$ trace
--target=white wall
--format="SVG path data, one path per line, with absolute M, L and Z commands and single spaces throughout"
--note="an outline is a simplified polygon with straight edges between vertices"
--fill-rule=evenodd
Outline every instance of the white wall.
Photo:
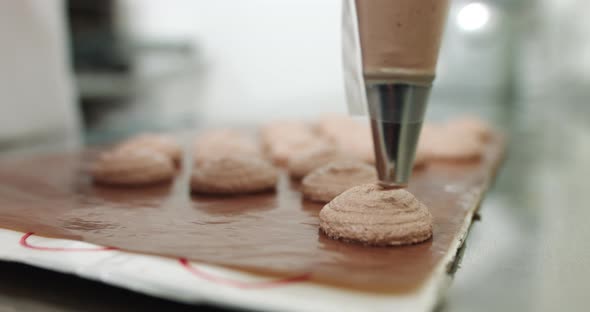
M 30 0 L 21 0 L 17 1 L 0 1 L 0 43 L 2 50 L 0 61 L 0 142 L 16 140 L 28 136 L 40 136 L 63 131 L 75 131 L 78 126 L 78 114 L 73 100 L 72 79 L 68 59 L 62 1 Z
M 171 40 L 190 37 L 199 48 L 207 66 L 203 83 L 207 86 L 198 89 L 205 93 L 194 99 L 200 111 L 207 119 L 229 121 L 257 120 L 271 116 L 310 116 L 320 111 L 345 111 L 345 106 L 341 67 L 340 44 L 340 0 L 218 0 L 214 1 L 200 0 L 126 0 L 125 5 L 131 33 L 142 39 Z

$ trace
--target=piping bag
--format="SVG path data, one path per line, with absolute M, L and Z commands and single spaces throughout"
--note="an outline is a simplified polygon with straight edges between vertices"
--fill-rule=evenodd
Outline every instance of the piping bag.
M 370 119 L 379 184 L 391 188 L 402 188 L 408 185 L 432 83 L 434 79 L 439 47 L 448 9 L 448 0 L 343 0 L 342 21 L 342 45 L 344 80 L 349 113 L 353 115 L 369 115 Z

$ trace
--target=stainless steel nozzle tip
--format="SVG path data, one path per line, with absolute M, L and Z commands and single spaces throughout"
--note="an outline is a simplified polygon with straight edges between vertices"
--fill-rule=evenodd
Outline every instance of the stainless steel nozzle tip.
M 376 167 L 378 174 L 379 184 L 391 188 L 407 187 L 412 171 L 414 159 L 431 86 L 427 86 L 393 82 L 394 83 L 367 83 L 367 94 L 376 162 Z

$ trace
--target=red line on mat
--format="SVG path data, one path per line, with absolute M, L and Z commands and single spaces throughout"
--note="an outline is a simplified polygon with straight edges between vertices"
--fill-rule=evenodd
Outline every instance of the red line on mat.
M 309 280 L 311 273 L 305 273 L 300 275 L 274 280 L 255 282 L 248 282 L 238 281 L 213 275 L 191 265 L 187 259 L 183 258 L 179 258 L 178 261 L 183 267 L 194 275 L 208 281 L 216 283 L 243 289 L 254 289 L 273 288 Z
M 72 248 L 52 247 L 34 246 L 29 244 L 27 240 L 30 237 L 35 234 L 32 231 L 23 235 L 20 239 L 19 244 L 26 248 L 37 250 L 47 251 L 68 252 L 78 252 L 99 251 L 116 250 L 119 248 L 113 247 L 108 247 L 86 248 Z

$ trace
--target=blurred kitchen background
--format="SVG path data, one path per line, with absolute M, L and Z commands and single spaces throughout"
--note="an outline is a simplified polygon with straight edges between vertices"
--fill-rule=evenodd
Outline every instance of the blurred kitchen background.
M 11 52 L 5 72 L 14 72 L 18 77 L 3 77 L 1 112 L 0 127 L 0 145 L 55 137 L 62 129 L 82 128 L 81 140 L 91 143 L 107 141 L 142 130 L 168 130 L 223 123 L 252 123 L 274 117 L 312 117 L 323 111 L 345 111 L 340 50 L 340 0 L 262 0 L 234 1 L 153 0 L 59 1 L 4 4 L 18 13 L 2 18 L 3 46 Z M 590 6 L 583 1 L 569 0 L 490 0 L 484 1 L 454 0 L 442 49 L 435 90 L 430 107 L 432 117 L 466 103 L 460 110 L 484 110 L 490 119 L 518 109 L 518 100 L 523 97 L 552 96 L 559 92 L 584 89 L 590 75 L 590 23 L 582 15 Z M 73 96 L 67 99 L 42 89 L 56 89 L 46 79 Z M 38 81 L 31 81 L 26 74 L 39 70 Z M 40 43 L 24 40 L 27 35 L 41 38 Z M 488 100 L 489 104 L 476 108 L 474 104 Z M 49 47 L 42 42 L 54 39 Z M 75 74 L 70 79 L 69 66 Z
M 107 141 L 143 130 L 172 130 L 224 123 L 251 123 L 278 117 L 312 117 L 323 111 L 345 111 L 340 50 L 340 0 L 262 0 L 234 1 L 151 0 L 53 1 L 4 4 L 17 13 L 2 18 L 2 44 L 8 51 L 4 72 L 12 72 L 15 77 L 4 77 L 0 91 L 4 94 L 0 108 L 0 146 L 56 138 L 62 129 L 81 128 L 81 140 L 91 143 Z M 498 114 L 514 114 L 523 98 L 548 97 L 579 93 L 582 97 L 590 76 L 590 22 L 582 16 L 590 6 L 581 0 L 454 0 L 443 45 L 435 88 L 430 107 L 430 116 L 438 116 L 456 108 L 461 111 L 480 111 L 489 118 L 507 120 Z M 24 39 L 27 35 L 40 38 L 39 43 Z M 39 72 L 36 82 L 27 76 L 32 72 Z
M 340 0 L 117 0 L 87 1 L 25 0 L 0 2 L 0 38 L 3 52 L 0 56 L 0 152 L 106 143 L 140 131 L 172 131 L 217 125 L 242 125 L 258 123 L 273 118 L 311 118 L 325 111 L 346 111 L 342 78 L 340 42 Z M 429 120 L 443 119 L 456 114 L 475 113 L 490 121 L 510 137 L 510 152 L 495 189 L 482 208 L 483 221 L 474 225 L 463 260 L 443 309 L 459 311 L 535 310 L 539 311 L 574 310 L 585 301 L 590 273 L 586 265 L 590 250 L 587 240 L 590 236 L 586 223 L 590 218 L 585 192 L 590 174 L 590 17 L 589 0 L 453 0 L 428 113 Z

